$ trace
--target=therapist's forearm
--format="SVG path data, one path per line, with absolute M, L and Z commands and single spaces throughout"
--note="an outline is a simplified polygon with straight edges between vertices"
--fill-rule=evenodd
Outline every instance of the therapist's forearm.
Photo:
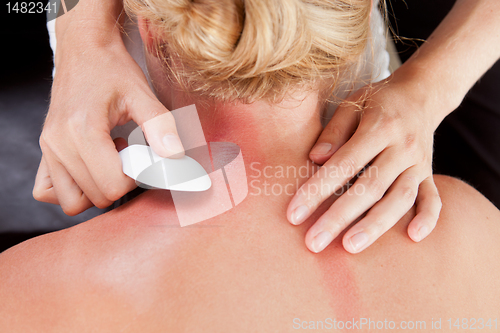
M 56 19 L 56 35 L 57 39 L 56 68 L 58 55 L 68 52 L 75 52 L 75 49 L 88 50 L 97 47 L 103 47 L 122 42 L 120 32 L 121 26 L 119 22 L 123 12 L 123 0 L 107 0 L 103 1 L 95 0 L 80 0 L 77 6 L 76 6 L 66 14 Z
M 450 12 L 419 50 L 395 72 L 395 78 L 409 76 L 414 82 L 417 91 L 422 91 L 425 96 L 431 100 L 434 106 L 431 117 L 436 126 L 450 113 L 459 106 L 466 94 L 478 79 L 500 58 L 500 0 L 458 0 Z

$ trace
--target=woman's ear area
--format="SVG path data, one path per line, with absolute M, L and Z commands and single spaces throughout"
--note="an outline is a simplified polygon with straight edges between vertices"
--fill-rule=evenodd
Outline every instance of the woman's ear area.
M 140 34 L 142 40 L 146 48 L 147 52 L 155 56 L 156 52 L 154 52 L 155 44 L 154 46 L 155 39 L 155 35 L 154 37 L 152 26 L 150 21 L 141 16 L 138 16 L 137 19 L 138 27 Z

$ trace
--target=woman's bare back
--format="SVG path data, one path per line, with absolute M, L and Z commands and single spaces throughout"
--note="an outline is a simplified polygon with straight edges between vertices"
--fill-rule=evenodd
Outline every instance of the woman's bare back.
M 430 237 L 418 244 L 407 238 L 406 229 L 413 211 L 366 251 L 353 255 L 346 252 L 339 241 L 320 254 L 313 254 L 306 249 L 302 239 L 309 223 L 299 227 L 290 226 L 276 198 L 249 197 L 238 207 L 213 219 L 188 227 L 180 228 L 167 192 L 149 191 L 123 207 L 75 227 L 28 241 L 0 254 L 0 322 L 9 332 L 52 331 L 78 331 L 247 332 L 284 332 L 313 327 L 327 330 L 335 325 L 353 325 L 368 333 L 370 324 L 402 325 L 418 321 L 422 331 L 433 331 L 431 326 L 440 318 L 445 329 L 449 319 L 468 318 L 499 319 L 500 300 L 500 244 L 500 212 L 469 185 L 448 177 L 436 177 L 444 205 L 438 225 Z

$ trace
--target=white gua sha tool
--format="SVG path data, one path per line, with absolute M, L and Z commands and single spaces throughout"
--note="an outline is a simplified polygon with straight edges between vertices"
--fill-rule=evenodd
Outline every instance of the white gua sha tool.
M 178 134 L 185 149 L 185 157 L 180 159 L 164 159 L 155 154 L 148 145 L 140 128 L 133 122 L 114 129 L 114 137 L 128 137 L 129 146 L 120 152 L 124 173 L 135 179 L 138 185 L 144 188 L 171 189 L 171 195 L 179 224 L 183 227 L 207 220 L 223 213 L 235 207 L 243 201 L 248 195 L 248 185 L 243 157 L 240 147 L 232 142 L 206 142 L 195 104 L 171 111 L 171 113 L 158 116 L 174 117 Z M 160 123 L 147 123 L 151 120 L 155 122 L 162 120 L 155 117 L 143 125 L 151 124 L 156 125 Z
M 138 127 L 130 133 L 128 140 L 129 146 L 121 151 L 119 153 L 122 163 L 124 173 L 128 176 L 135 180 L 139 187 L 151 189 L 160 189 L 193 192 L 207 191 L 212 185 L 211 180 L 202 165 L 192 158 L 186 155 L 181 158 L 172 159 L 159 157 L 147 143 L 140 127 Z

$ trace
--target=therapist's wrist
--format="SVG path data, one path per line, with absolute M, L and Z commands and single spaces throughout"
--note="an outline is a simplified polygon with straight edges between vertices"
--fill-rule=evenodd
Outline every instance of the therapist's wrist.
M 83 48 L 92 47 L 105 47 L 121 41 L 121 23 L 117 20 L 111 20 L 108 18 L 109 22 L 101 22 L 94 19 L 88 19 L 71 15 L 71 12 L 56 19 L 55 28 L 56 37 L 59 45 L 60 44 L 68 42 L 73 47 L 77 47 L 82 46 Z
M 421 111 L 428 120 L 434 131 L 443 120 L 447 116 L 459 106 L 465 94 L 452 87 L 446 82 L 446 78 L 441 78 L 439 74 L 433 73 L 431 68 L 426 67 L 426 65 L 417 61 L 410 62 L 404 64 L 394 72 L 391 78 L 391 84 L 404 86 L 403 90 L 407 93 L 409 99 L 414 100 L 418 100 L 421 107 Z
M 124 44 L 121 34 L 121 25 L 115 20 L 106 19 L 111 22 L 97 22 L 96 19 L 85 19 L 80 13 L 72 11 L 56 19 L 56 34 L 57 42 L 54 62 L 56 69 L 60 66 L 61 62 L 73 59 L 78 62 L 84 60 L 82 57 L 90 57 L 94 54 L 100 54 L 101 51 L 108 52 L 111 50 L 120 50 L 124 48 Z
M 121 27 L 123 20 L 123 0 L 109 0 L 105 1 L 81 0 L 72 10 L 56 19 L 55 30 L 58 42 L 64 42 L 66 38 L 74 43 L 67 43 L 74 47 L 81 45 L 84 47 L 104 47 L 121 41 Z

